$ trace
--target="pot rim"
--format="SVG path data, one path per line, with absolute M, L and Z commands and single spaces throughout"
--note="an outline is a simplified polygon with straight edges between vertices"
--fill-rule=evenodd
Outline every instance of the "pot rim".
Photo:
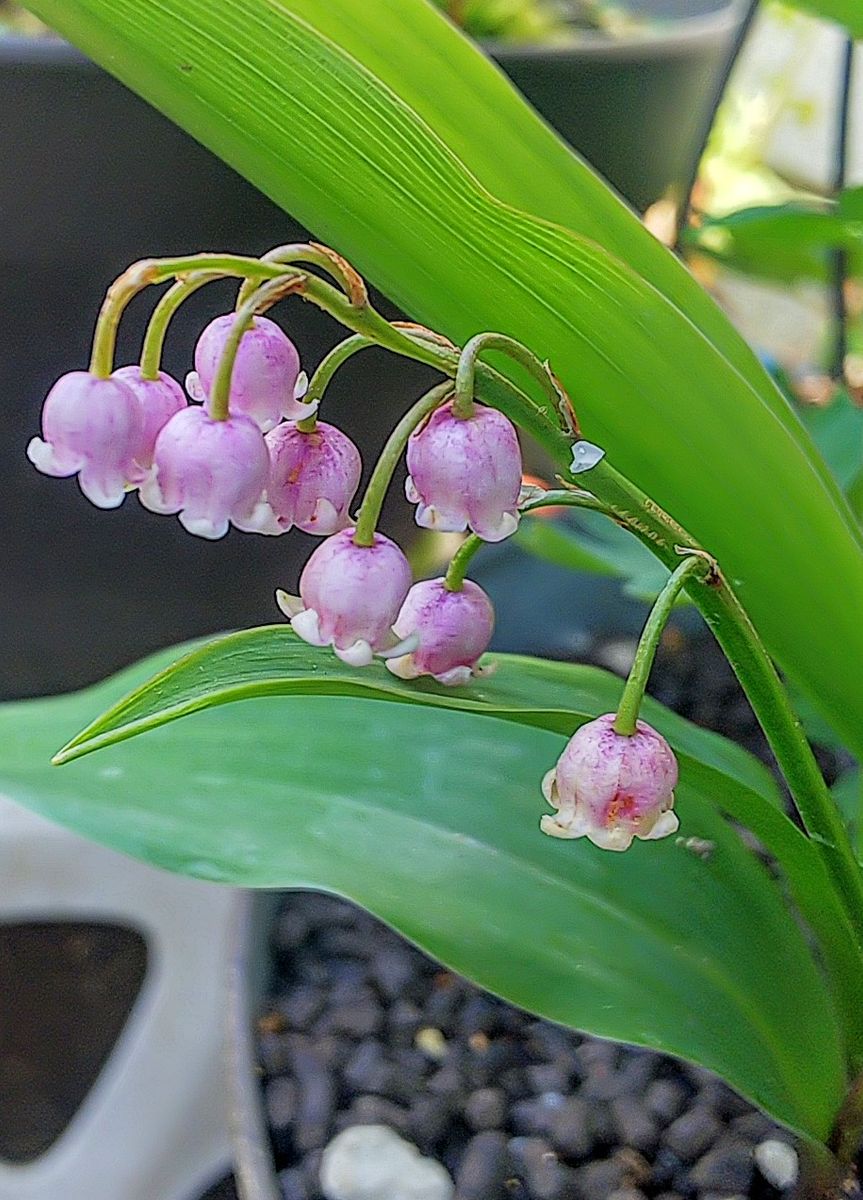
M 600 33 L 591 34 L 558 44 L 520 44 L 488 40 L 480 43 L 483 50 L 501 64 L 508 64 L 517 60 L 588 61 L 610 59 L 616 62 L 637 59 L 659 60 L 685 56 L 728 40 L 741 25 L 746 7 L 746 0 L 723 0 L 713 12 L 669 19 L 658 31 L 637 32 L 620 37 L 614 37 Z
M 281 1193 L 276 1176 L 267 1127 L 255 1045 L 254 1023 L 265 964 L 262 936 L 268 933 L 280 892 L 259 892 L 237 888 L 230 921 L 225 993 L 225 1070 L 235 1179 L 241 1200 L 280 1200 Z
M 550 60 L 558 62 L 606 59 L 624 61 L 635 58 L 660 59 L 678 57 L 727 39 L 741 23 L 747 0 L 720 0 L 715 11 L 699 15 L 672 18 L 657 31 L 631 34 L 623 37 L 612 37 L 604 34 L 590 35 L 557 45 L 511 43 L 488 39 L 479 43 L 482 50 L 497 62 L 505 64 L 517 61 Z M 95 63 L 70 43 L 59 37 L 12 34 L 1 34 L 0 39 L 0 66 L 32 64 L 93 70 L 99 69 Z

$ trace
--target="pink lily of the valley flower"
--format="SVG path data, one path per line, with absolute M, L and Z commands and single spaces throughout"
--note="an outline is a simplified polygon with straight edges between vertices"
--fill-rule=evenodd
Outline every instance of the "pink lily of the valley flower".
M 337 656 L 351 666 L 365 666 L 371 663 L 375 654 L 392 646 L 397 639 L 392 635 L 392 627 L 411 585 L 411 569 L 401 549 L 383 534 L 375 533 L 372 546 L 355 545 L 353 528 L 348 528 L 328 538 L 311 555 L 301 575 L 299 597 L 293 597 L 282 591 L 277 592 L 277 601 L 298 636 L 311 645 L 320 646 L 332 645 Z
M 151 469 L 155 444 L 158 434 L 172 416 L 187 406 L 186 397 L 180 384 L 165 372 L 159 371 L 157 379 L 145 379 L 138 365 L 129 365 L 113 371 L 112 378 L 123 382 L 137 397 L 142 413 L 143 427 L 141 444 L 135 456 L 135 467 L 130 478 L 130 482 L 139 483 L 146 479 Z
M 394 632 L 401 639 L 413 638 L 418 642 L 416 648 L 396 657 L 388 657 L 386 665 L 392 673 L 404 679 L 412 679 L 425 674 L 433 676 L 438 682 L 451 686 L 467 684 L 478 671 L 477 662 L 488 647 L 494 627 L 494 611 L 490 600 L 481 587 L 469 580 L 464 581 L 460 590 L 451 591 L 446 588 L 443 578 L 418 582 L 411 588 L 394 625 Z
M 512 423 L 495 409 L 475 404 L 473 415 L 463 419 L 456 416 L 450 401 L 437 409 L 411 437 L 408 444 L 406 494 L 409 501 L 417 504 L 416 521 L 420 526 L 440 531 L 459 532 L 469 528 L 486 541 L 494 542 L 502 540 L 514 532 L 519 520 L 518 505 L 522 479 L 522 462 L 518 438 Z
M 680 825 L 672 807 L 679 769 L 673 752 L 664 738 L 645 722 L 638 720 L 634 735 L 620 735 L 614 730 L 615 714 L 606 714 L 580 727 L 570 740 L 554 768 L 546 774 L 542 784 L 543 795 L 557 813 L 541 817 L 541 829 L 551 836 L 570 839 L 586 837 L 599 848 L 620 851 L 628 849 L 634 839 L 655 840 L 675 833 Z
M 303 405 L 298 398 L 305 391 L 305 377 L 301 377 L 299 356 L 295 346 L 279 326 L 267 317 L 254 317 L 251 327 L 244 332 L 239 343 L 231 377 L 229 407 L 232 415 L 244 414 L 254 419 L 264 432 L 274 428 L 283 417 L 298 420 L 312 415 L 316 406 Z M 187 378 L 186 384 L 192 399 L 205 401 L 210 394 L 224 346 L 236 319 L 235 312 L 216 317 L 204 330 L 197 341 L 194 355 L 195 369 Z
M 310 534 L 331 535 L 343 529 L 349 523 L 348 511 L 359 485 L 362 466 L 359 452 L 353 442 L 340 429 L 319 421 L 313 431 L 303 433 L 293 422 L 283 422 L 265 436 L 271 462 L 268 500 L 280 530 L 288 530 L 294 526 Z
M 86 371 L 75 371 L 62 376 L 52 387 L 44 403 L 42 413 L 42 437 L 33 437 L 27 448 L 27 456 L 40 471 L 50 476 L 67 477 L 77 474 L 81 491 L 97 507 L 108 509 L 118 507 L 124 499 L 128 484 L 140 473 L 135 461 L 143 449 L 144 421 L 139 401 L 132 389 L 119 378 L 101 378 Z
M 241 414 L 224 421 L 213 420 L 200 406 L 190 406 L 175 414 L 159 433 L 154 447 L 152 472 L 140 488 L 140 500 L 145 507 L 156 513 L 178 514 L 180 522 L 188 532 L 209 539 L 218 539 L 227 533 L 229 524 L 250 532 L 279 533 L 265 499 L 269 470 L 269 458 L 263 435 L 252 419 Z

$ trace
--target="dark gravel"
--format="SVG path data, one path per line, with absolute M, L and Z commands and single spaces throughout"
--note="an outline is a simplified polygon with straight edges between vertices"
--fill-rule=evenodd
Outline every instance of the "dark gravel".
M 444 1164 L 455 1182 L 455 1200 L 710 1200 L 742 1196 L 772 1200 L 782 1195 L 762 1178 L 754 1164 L 753 1147 L 767 1136 L 789 1138 L 708 1073 L 653 1053 L 583 1037 L 514 1009 L 437 965 L 369 915 L 341 900 L 312 893 L 287 894 L 273 928 L 272 953 L 278 972 L 259 1022 L 259 1053 L 272 1142 L 284 1200 L 322 1200 L 317 1180 L 321 1151 L 335 1134 L 351 1124 L 385 1124 Z

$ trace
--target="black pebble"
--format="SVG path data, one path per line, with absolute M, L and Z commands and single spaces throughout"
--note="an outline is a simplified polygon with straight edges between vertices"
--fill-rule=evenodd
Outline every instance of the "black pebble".
M 664 1123 L 670 1123 L 680 1114 L 687 1103 L 687 1089 L 679 1080 L 671 1079 L 658 1079 L 651 1083 L 645 1093 L 644 1100 L 646 1109 Z
M 302 1170 L 298 1168 L 289 1168 L 279 1173 L 279 1183 L 282 1200 L 310 1200 L 310 1193 Z
M 476 1090 L 469 1095 L 464 1105 L 464 1115 L 468 1125 L 477 1131 L 499 1128 L 506 1121 L 507 1111 L 507 1096 L 501 1088 L 489 1087 Z
M 748 1192 L 752 1182 L 754 1171 L 754 1165 L 752 1149 L 747 1143 L 735 1138 L 723 1138 L 713 1149 L 699 1159 L 690 1172 L 691 1181 L 701 1190 L 730 1194 L 734 1193 L 739 1194 Z
M 681 1159 L 688 1162 L 699 1158 L 713 1143 L 721 1133 L 722 1127 L 716 1116 L 707 1107 L 697 1107 L 685 1112 L 668 1127 L 664 1135 L 664 1143 Z
M 565 1157 L 581 1160 L 586 1159 L 593 1149 L 595 1136 L 587 1102 L 579 1096 L 571 1096 L 566 1098 L 555 1114 L 549 1128 L 550 1137 L 555 1148 Z
M 506 1182 L 508 1175 L 509 1157 L 506 1135 L 501 1132 L 485 1131 L 475 1135 L 467 1144 L 455 1177 L 455 1200 L 503 1200 L 507 1195 Z

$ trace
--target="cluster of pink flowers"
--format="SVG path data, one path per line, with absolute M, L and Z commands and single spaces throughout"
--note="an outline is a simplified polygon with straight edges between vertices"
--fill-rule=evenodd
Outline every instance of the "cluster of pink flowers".
M 186 531 L 211 540 L 225 536 L 229 527 L 276 536 L 295 527 L 325 539 L 312 553 L 300 577 L 299 597 L 277 592 L 277 600 L 297 635 L 313 646 L 330 646 L 343 662 L 361 668 L 380 656 L 394 675 L 407 680 L 426 675 L 445 685 L 466 685 L 476 673 L 493 633 L 494 614 L 488 595 L 471 580 L 440 578 L 415 583 L 404 551 L 379 531 L 360 537 L 350 515 L 363 468 L 357 447 L 341 430 L 316 419 L 316 405 L 305 401 L 306 382 L 296 348 L 280 327 L 266 317 L 255 317 L 236 345 L 224 412 L 225 350 L 235 330 L 236 313 L 212 320 L 199 338 L 186 389 L 162 371 L 147 379 L 139 366 L 125 366 L 104 377 L 80 370 L 63 376 L 48 393 L 42 412 L 42 437 L 31 440 L 26 453 L 40 471 L 58 477 L 77 475 L 82 493 L 99 508 L 119 507 L 128 491 L 137 489 L 142 505 L 155 513 L 176 514 Z M 636 839 L 656 839 L 678 829 L 672 808 L 678 768 L 666 741 L 642 721 L 629 737 L 616 732 L 612 713 L 578 729 L 542 786 L 555 814 L 541 819 L 542 831 L 559 838 L 587 838 L 603 849 L 624 850 Z M 458 413 L 451 401 L 441 403 L 413 432 L 407 444 L 407 495 L 420 526 L 441 531 L 471 531 L 487 542 L 501 541 L 517 529 L 522 478 L 521 450 L 513 424 L 497 410 L 472 403 Z M 222 410 L 215 416 L 210 398 L 221 377 Z
M 199 338 L 186 389 L 164 372 L 146 380 L 138 366 L 121 367 L 105 379 L 81 370 L 62 377 L 49 392 L 42 412 L 42 436 L 29 444 L 28 458 L 46 475 L 77 476 L 83 493 L 98 507 L 114 508 L 135 488 L 144 507 L 159 514 L 176 514 L 187 532 L 212 540 L 226 535 L 230 524 L 243 531 L 279 535 L 295 527 L 327 539 L 313 552 L 301 576 L 299 598 L 278 593 L 280 605 L 299 637 L 314 645 L 329 645 L 350 666 L 369 665 L 378 654 L 394 674 L 407 679 L 427 674 L 448 685 L 468 683 L 490 641 L 494 622 L 492 603 L 478 585 L 467 580 L 451 591 L 442 579 L 412 584 L 411 570 L 402 549 L 378 532 L 369 546 L 356 543 L 350 513 L 363 468 L 357 447 L 340 429 L 314 418 L 316 406 L 304 402 L 305 380 L 296 348 L 278 324 L 257 316 L 240 339 L 231 375 L 228 419 L 214 419 L 209 410 L 210 396 L 235 314 L 213 319 Z M 476 405 L 472 416 L 461 418 L 445 403 L 411 437 L 408 448 L 408 497 L 416 505 L 417 524 L 443 531 L 473 530 L 487 541 L 498 541 L 516 529 L 522 474 L 520 449 L 514 426 L 496 410 Z

